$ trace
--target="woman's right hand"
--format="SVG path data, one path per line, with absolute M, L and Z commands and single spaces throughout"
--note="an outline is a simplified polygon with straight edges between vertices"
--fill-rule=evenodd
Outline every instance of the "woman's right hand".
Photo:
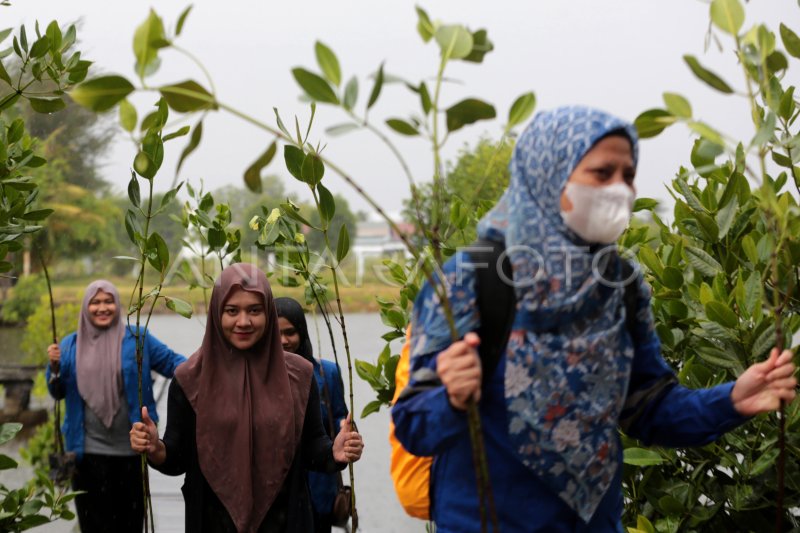
M 142 407 L 142 421 L 134 423 L 129 433 L 131 448 L 138 453 L 147 453 L 150 461 L 156 464 L 162 464 L 166 457 L 166 451 L 163 442 L 159 439 L 157 427 L 148 414 L 147 407 Z
M 460 410 L 466 410 L 468 401 L 472 398 L 479 401 L 481 390 L 482 372 L 480 359 L 477 350 L 480 340 L 477 334 L 470 332 L 463 339 L 452 344 L 438 355 L 436 363 L 437 372 L 447 391 L 449 400 L 453 407 Z
M 58 364 L 59 366 L 61 354 L 60 347 L 55 343 L 48 346 L 47 351 L 49 360 L 51 367 L 56 368 Z

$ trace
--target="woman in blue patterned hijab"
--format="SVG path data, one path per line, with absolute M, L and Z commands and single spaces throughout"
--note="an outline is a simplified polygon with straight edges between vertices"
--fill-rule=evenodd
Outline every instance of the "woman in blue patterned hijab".
M 511 262 L 517 305 L 513 327 L 504 353 L 492 376 L 482 376 L 477 351 L 480 318 L 476 303 L 475 270 L 467 250 L 459 253 L 442 269 L 460 339 L 453 343 L 435 291 L 426 284 L 416 301 L 412 321 L 412 378 L 393 412 L 398 438 L 411 453 L 437 456 L 432 470 L 433 517 L 440 531 L 470 531 L 478 528 L 478 503 L 463 410 L 469 398 L 480 399 L 491 479 L 503 531 L 621 531 L 621 448 L 617 427 L 647 442 L 671 446 L 697 445 L 712 441 L 750 416 L 794 397 L 793 365 L 788 351 L 748 370 L 738 382 L 694 392 L 678 385 L 673 373 L 662 359 L 650 309 L 649 290 L 638 273 L 623 281 L 623 267 L 614 243 L 628 223 L 633 204 L 637 143 L 634 127 L 604 112 L 584 107 L 566 107 L 538 114 L 517 141 L 511 164 L 511 184 L 499 203 L 477 226 L 481 238 L 502 243 Z M 753 397 L 770 399 L 753 409 Z M 626 291 L 633 295 L 633 306 L 625 304 Z

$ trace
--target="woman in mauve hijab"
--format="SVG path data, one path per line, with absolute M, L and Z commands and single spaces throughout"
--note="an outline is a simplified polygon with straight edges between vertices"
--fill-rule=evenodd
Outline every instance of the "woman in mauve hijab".
M 157 430 L 144 409 L 141 423 L 134 424 L 130 432 L 130 442 L 134 450 L 147 453 L 151 466 L 168 475 L 186 474 L 183 491 L 186 507 L 185 530 L 195 532 L 313 532 L 311 504 L 304 475 L 306 469 L 333 473 L 360 458 L 363 446 L 360 434 L 351 431 L 349 417 L 332 444 L 323 427 L 319 405 L 320 401 L 311 363 L 296 355 L 284 352 L 281 343 L 276 312 L 271 289 L 263 272 L 252 264 L 232 264 L 222 272 L 213 289 L 205 335 L 200 349 L 178 370 L 169 391 L 167 427 L 163 439 L 159 441 Z
M 144 519 L 140 459 L 130 447 L 128 432 L 131 424 L 139 420 L 138 372 L 136 360 L 136 337 L 121 317 L 119 294 L 114 285 L 106 280 L 96 280 L 89 285 L 84 294 L 77 331 L 65 337 L 59 345 L 53 344 L 48 347 L 49 365 L 47 370 L 48 388 L 55 399 L 66 398 L 66 412 L 63 427 L 66 449 L 76 454 L 77 468 L 72 481 L 73 489 L 83 491 L 75 500 L 80 528 L 83 533 L 105 532 L 112 528 L 119 533 L 141 533 Z M 157 421 L 151 376 L 151 369 L 168 378 L 172 377 L 177 366 L 187 359 L 175 353 L 148 333 L 144 338 L 142 396 L 153 420 Z

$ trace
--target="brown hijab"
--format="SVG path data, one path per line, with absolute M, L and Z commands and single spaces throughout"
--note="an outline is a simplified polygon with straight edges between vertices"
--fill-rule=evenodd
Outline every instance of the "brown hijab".
M 248 533 L 257 530 L 281 488 L 289 470 L 300 441 L 313 372 L 312 365 L 301 357 L 282 351 L 277 316 L 270 286 L 263 272 L 253 265 L 241 263 L 232 265 L 223 270 L 213 289 L 205 333 L 201 347 L 186 363 L 178 367 L 175 376 L 196 413 L 196 442 L 200 469 L 214 492 L 228 511 L 238 531 Z M 229 344 L 223 335 L 221 321 L 224 304 L 236 288 L 260 294 L 264 300 L 267 322 L 264 336 L 250 349 L 242 352 Z
M 125 332 L 125 326 L 120 317 L 121 313 L 119 293 L 111 282 L 104 280 L 96 280 L 87 287 L 81 307 L 76 343 L 77 386 L 80 394 L 86 404 L 97 416 L 106 428 L 110 428 L 114 417 L 121 405 L 122 380 L 121 365 L 121 347 Z M 89 303 L 100 291 L 111 294 L 116 305 L 116 313 L 110 325 L 105 328 L 99 328 L 92 323 L 88 307 Z

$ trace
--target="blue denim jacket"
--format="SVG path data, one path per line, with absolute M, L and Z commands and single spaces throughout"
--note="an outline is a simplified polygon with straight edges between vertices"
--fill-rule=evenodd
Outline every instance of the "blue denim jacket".
M 66 398 L 66 411 L 62 428 L 66 450 L 75 452 L 80 460 L 84 451 L 84 401 L 78 390 L 76 368 L 76 347 L 77 333 L 72 333 L 64 338 L 60 344 L 61 354 L 59 379 L 50 382 L 51 371 L 49 365 L 47 369 L 48 387 L 53 398 Z M 168 378 L 172 378 L 178 365 L 185 361 L 185 357 L 174 352 L 152 335 L 145 336 L 142 375 L 142 398 L 150 416 L 156 424 L 158 420 L 152 384 L 151 369 Z M 126 329 L 125 336 L 122 342 L 121 354 L 122 362 L 121 366 L 125 395 L 129 408 L 128 416 L 131 425 L 142 417 L 138 408 L 138 374 L 136 360 L 136 340 L 130 329 Z

